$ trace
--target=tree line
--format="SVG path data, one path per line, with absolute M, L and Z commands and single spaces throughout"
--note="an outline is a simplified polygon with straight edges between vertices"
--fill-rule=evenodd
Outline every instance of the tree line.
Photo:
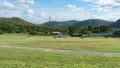
M 90 35 L 90 34 L 95 33 L 100 33 L 110 31 L 110 28 L 108 26 L 104 26 L 96 27 L 88 26 L 87 28 L 79 27 L 74 27 L 62 28 L 52 27 L 48 27 L 37 25 L 18 25 L 10 24 L 6 23 L 8 24 L 1 24 L 0 27 L 0 34 L 7 33 L 26 33 L 32 35 L 51 35 L 52 33 L 50 32 L 54 31 L 58 31 L 64 33 L 62 34 L 71 35 L 74 33 L 82 33 Z
M 103 33 L 108 31 L 112 31 L 112 29 L 107 26 L 104 26 L 96 27 L 89 26 L 85 28 L 79 27 L 70 27 L 68 28 L 69 32 L 69 35 L 71 35 L 75 33 L 78 33 L 90 35 L 93 33 Z

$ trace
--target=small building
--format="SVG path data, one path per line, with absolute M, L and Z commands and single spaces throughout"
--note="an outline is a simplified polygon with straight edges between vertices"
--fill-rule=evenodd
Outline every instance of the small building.
M 54 38 L 64 38 L 65 37 L 63 33 L 58 31 L 52 31 L 52 33 L 54 36 Z

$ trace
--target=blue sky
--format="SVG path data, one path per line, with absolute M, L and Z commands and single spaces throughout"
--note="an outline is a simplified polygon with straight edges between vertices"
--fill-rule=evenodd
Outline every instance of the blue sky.
M 33 23 L 40 24 L 48 21 L 50 15 L 51 19 L 51 20 L 55 21 L 59 21 L 74 20 L 78 20 L 95 19 L 102 19 L 106 20 L 115 21 L 120 18 L 120 12 L 119 14 L 120 8 L 120 0 L 0 0 L 0 8 L 1 12 L 0 13 L 0 17 L 19 17 L 24 19 L 25 20 L 29 21 Z

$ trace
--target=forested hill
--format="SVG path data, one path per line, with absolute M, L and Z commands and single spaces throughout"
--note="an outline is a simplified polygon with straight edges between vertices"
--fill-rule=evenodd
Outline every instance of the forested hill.
M 2 18 L 1 16 L 0 21 L 0 25 L 4 24 L 11 25 L 9 24 L 22 26 L 25 25 L 35 25 L 31 23 L 24 20 L 20 18 L 15 17 L 11 18 Z
M 71 20 L 69 21 L 53 21 L 47 22 L 41 25 L 45 26 L 56 27 L 68 27 L 72 26 L 80 21 L 75 20 Z
M 73 25 L 76 26 L 86 27 L 91 26 L 101 26 L 106 25 L 107 26 L 111 24 L 112 24 L 112 22 L 99 19 L 91 19 L 87 20 L 81 21 Z
M 118 20 L 112 24 L 111 23 L 110 27 L 119 28 L 120 28 L 120 19 Z
M 65 21 L 61 22 L 53 21 L 47 22 L 41 25 L 47 26 L 58 27 L 63 27 L 76 26 L 86 27 L 91 26 L 96 26 L 109 25 L 113 23 L 114 22 L 111 22 L 99 19 L 88 19 L 90 20 L 79 21 L 75 20 Z
M 34 35 L 34 34 L 45 35 L 51 31 L 54 30 L 61 30 L 59 28 L 55 28 L 42 26 L 31 23 L 24 20 L 20 18 L 14 17 L 12 18 L 0 18 L 0 34 L 5 33 L 25 33 L 29 34 Z

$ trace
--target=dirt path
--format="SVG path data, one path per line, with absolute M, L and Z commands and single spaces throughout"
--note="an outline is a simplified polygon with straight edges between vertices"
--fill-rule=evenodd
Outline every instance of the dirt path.
M 19 49 L 32 50 L 40 51 L 53 52 L 57 52 L 64 53 L 68 53 L 81 54 L 91 55 L 95 55 L 108 56 L 116 56 L 120 57 L 120 52 L 113 53 L 111 52 L 97 52 L 87 51 L 83 51 L 69 50 L 64 50 L 54 49 L 42 48 L 38 48 L 24 47 L 18 46 L 14 46 L 2 45 L 4 46 L 0 46 L 0 48 L 14 48 Z

